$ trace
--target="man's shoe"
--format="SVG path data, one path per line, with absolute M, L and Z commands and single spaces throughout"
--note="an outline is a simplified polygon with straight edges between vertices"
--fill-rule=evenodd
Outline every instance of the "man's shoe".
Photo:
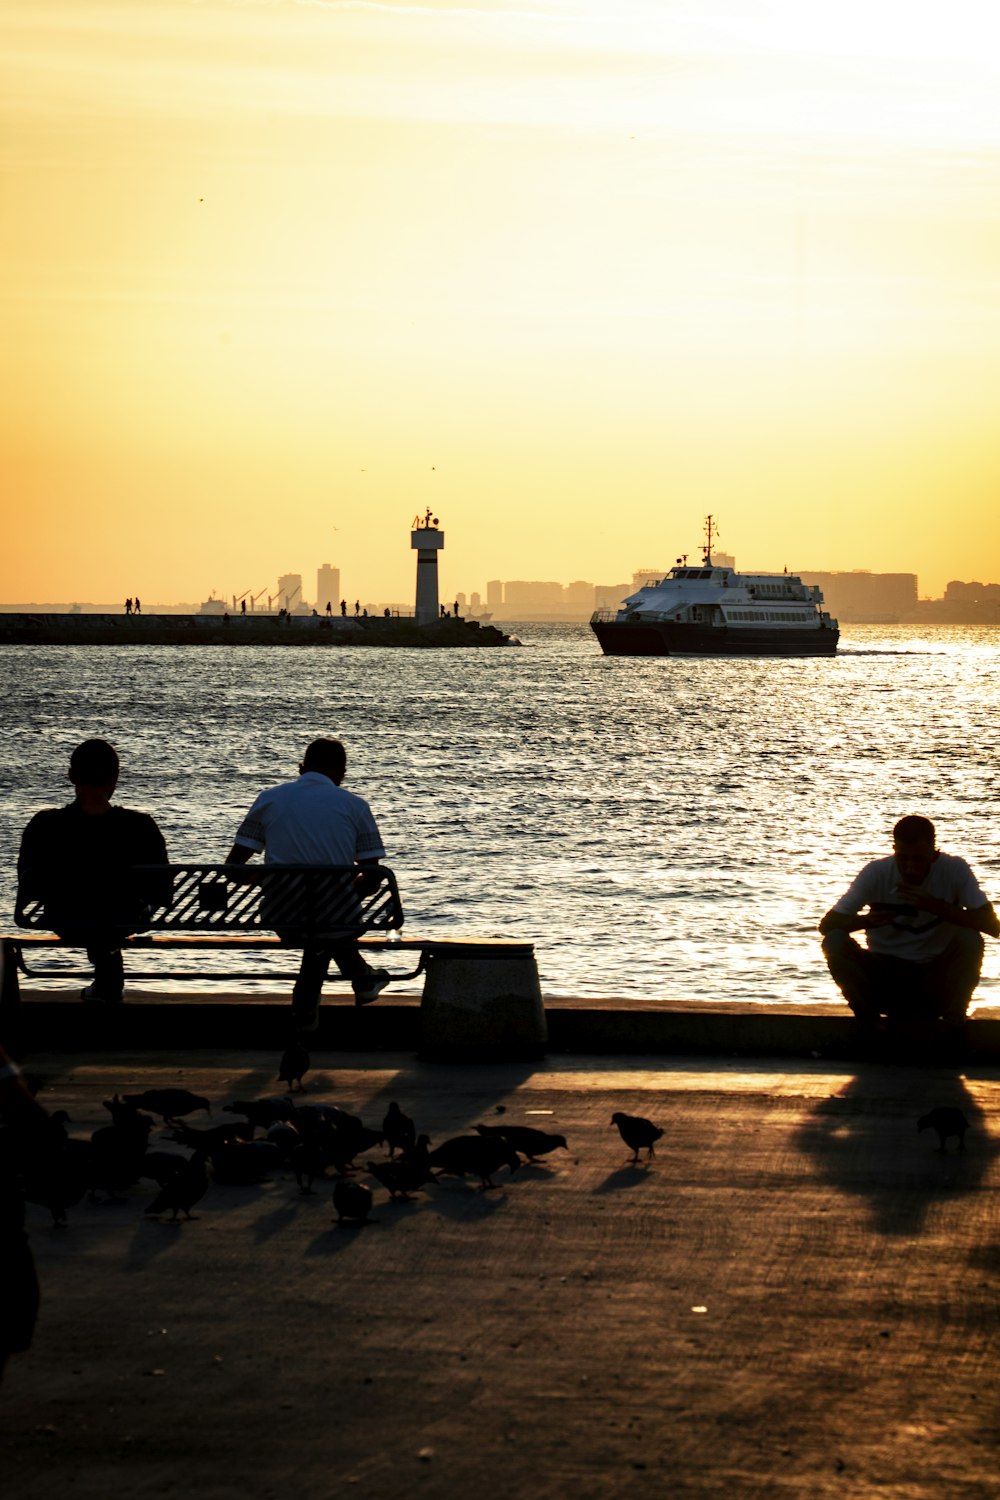
M 123 991 L 107 992 L 98 989 L 96 984 L 92 983 L 84 988 L 81 992 L 80 998 L 85 1004 L 110 1006 L 119 1005 L 123 1002 Z
M 299 1032 L 308 1033 L 316 1031 L 318 1027 L 319 1007 L 319 999 L 312 1002 L 293 1001 L 292 1015 L 294 1025 Z
M 374 1002 L 392 980 L 391 974 L 383 969 L 376 969 L 370 971 L 366 979 L 354 984 L 355 1006 L 361 1006 Z

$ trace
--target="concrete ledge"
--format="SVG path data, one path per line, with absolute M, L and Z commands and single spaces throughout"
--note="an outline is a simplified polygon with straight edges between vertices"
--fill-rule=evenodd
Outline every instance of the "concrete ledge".
M 1000 1008 L 981 1008 L 967 1024 L 961 1043 L 952 1045 L 948 1057 L 941 1055 L 941 1035 L 932 1029 L 906 1038 L 895 1037 L 870 1043 L 845 1008 L 801 1005 L 743 1006 L 705 1002 L 647 1002 L 610 1000 L 552 1000 L 545 1004 L 549 1054 L 608 1054 L 810 1057 L 862 1059 L 885 1053 L 928 1062 L 1000 1062 Z M 9 1039 L 23 1054 L 54 1051 L 225 1048 L 271 1049 L 284 1043 L 291 1030 L 288 996 L 144 995 L 108 1012 L 94 1011 L 70 996 L 28 992 L 22 1001 L 20 1037 Z M 415 995 L 360 1008 L 340 997 L 324 999 L 313 1043 L 317 1051 L 417 1051 L 421 1045 L 421 1002 Z

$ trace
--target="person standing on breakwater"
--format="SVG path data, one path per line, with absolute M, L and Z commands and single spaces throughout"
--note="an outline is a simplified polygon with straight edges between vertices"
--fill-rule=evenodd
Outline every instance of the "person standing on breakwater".
M 875 1023 L 881 1015 L 894 1019 L 942 1019 L 951 1026 L 962 1022 L 979 979 L 984 949 L 983 934 L 1000 937 L 1000 921 L 968 864 L 959 857 L 937 851 L 934 825 L 925 817 L 913 815 L 902 818 L 893 829 L 893 855 L 870 862 L 820 922 L 824 953 L 831 974 L 858 1020 Z M 868 947 L 862 947 L 850 934 L 864 930 Z
M 118 780 L 120 764 L 116 750 L 104 739 L 90 739 L 77 746 L 70 758 L 68 777 L 75 789 L 74 801 L 63 808 L 42 810 L 31 819 L 23 833 L 18 861 L 18 907 L 30 900 L 40 900 L 52 929 L 69 945 L 84 947 L 94 968 L 94 981 L 82 991 L 82 1000 L 114 1005 L 123 999 L 124 978 L 121 939 L 146 926 L 150 907 L 170 902 L 173 886 L 169 872 L 137 878 L 130 866 L 168 864 L 164 839 L 154 819 L 146 813 L 110 805 Z
M 131 597 L 127 597 L 125 601 L 124 610 L 126 616 L 131 615 L 133 606 Z
M 385 853 L 379 832 L 368 803 L 342 787 L 347 761 L 345 748 L 338 739 L 318 738 L 307 747 L 297 780 L 261 792 L 242 822 L 225 862 L 244 865 L 254 853 L 263 852 L 266 864 L 376 866 Z M 305 946 L 292 997 L 294 1022 L 302 1032 L 315 1030 L 321 993 L 331 960 L 351 983 L 358 1006 L 374 1001 L 392 978 L 386 970 L 371 968 L 360 953 L 356 938 L 347 938 Z

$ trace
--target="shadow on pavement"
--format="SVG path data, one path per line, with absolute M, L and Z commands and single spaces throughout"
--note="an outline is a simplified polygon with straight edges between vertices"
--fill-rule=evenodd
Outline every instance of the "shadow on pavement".
M 912 1087 L 895 1099 L 886 1084 L 892 1077 L 884 1065 L 864 1065 L 836 1094 L 818 1102 L 794 1138 L 795 1147 L 809 1157 L 822 1178 L 843 1193 L 865 1198 L 875 1227 L 886 1235 L 913 1235 L 922 1231 L 928 1211 L 942 1196 L 978 1192 L 998 1148 L 985 1128 L 983 1115 L 956 1069 L 944 1067 L 924 1070 L 921 1107 L 914 1109 Z M 953 1138 L 942 1153 L 934 1130 L 917 1131 L 917 1119 L 936 1106 L 958 1107 L 970 1123 L 965 1150 L 960 1152 Z

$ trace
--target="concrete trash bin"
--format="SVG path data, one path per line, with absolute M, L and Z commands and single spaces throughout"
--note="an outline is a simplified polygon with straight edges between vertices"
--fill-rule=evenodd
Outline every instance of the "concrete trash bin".
M 544 1056 L 547 1040 L 547 1028 L 533 943 L 475 942 L 444 942 L 427 950 L 425 981 L 420 1013 L 421 1027 L 420 1057 L 433 1061 L 532 1060 Z

